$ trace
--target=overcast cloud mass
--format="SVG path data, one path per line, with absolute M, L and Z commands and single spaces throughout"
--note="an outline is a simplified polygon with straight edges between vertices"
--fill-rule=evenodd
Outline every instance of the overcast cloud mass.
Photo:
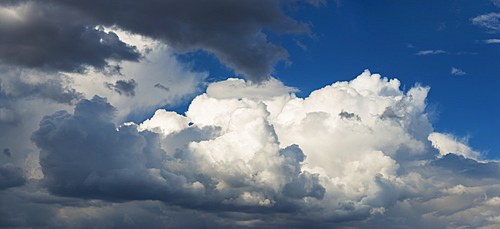
M 314 24 L 292 17 L 300 7 L 322 7 L 333 2 L 286 0 L 198 0 L 132 1 L 24 0 L 18 1 L 0 0 L 0 185 L 0 228 L 414 228 L 500 228 L 500 162 L 488 158 L 485 153 L 470 146 L 467 139 L 436 130 L 433 121 L 434 111 L 428 102 L 430 87 L 416 83 L 412 86 L 402 85 L 401 81 L 365 70 L 348 80 L 337 81 L 299 97 L 300 88 L 288 86 L 273 75 L 276 64 L 289 61 L 289 51 L 274 36 L 315 37 Z M 178 55 L 200 50 L 213 55 L 238 78 L 219 80 L 209 72 L 196 70 L 193 63 L 180 61 Z M 498 32 L 496 12 L 467 19 L 471 25 L 483 27 L 494 33 Z M 408 53 L 419 58 L 452 55 L 441 48 Z M 445 75 L 461 79 L 470 76 L 457 67 L 446 67 Z M 183 112 L 168 108 L 184 105 L 188 106 Z M 335 1 L 336 8 L 342 7 L 342 1 Z

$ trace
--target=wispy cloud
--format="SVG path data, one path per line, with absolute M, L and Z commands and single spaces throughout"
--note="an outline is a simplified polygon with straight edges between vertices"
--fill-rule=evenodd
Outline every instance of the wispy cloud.
M 491 1 L 495 6 L 500 7 L 500 0 L 491 0 Z
M 480 27 L 485 27 L 491 30 L 491 32 L 495 33 L 500 31 L 500 13 L 491 13 L 487 14 L 481 15 L 471 19 L 472 23 L 475 25 L 482 26 Z
M 465 72 L 460 69 L 453 67 L 451 69 L 451 74 L 454 75 L 460 75 L 458 76 L 462 75 L 466 75 L 466 72 Z
M 447 53 L 446 51 L 438 49 L 439 50 L 423 50 L 416 53 L 416 55 L 429 55 L 440 54 Z
M 487 39 L 483 41 L 486 43 L 489 44 L 497 43 L 500 43 L 500 39 Z

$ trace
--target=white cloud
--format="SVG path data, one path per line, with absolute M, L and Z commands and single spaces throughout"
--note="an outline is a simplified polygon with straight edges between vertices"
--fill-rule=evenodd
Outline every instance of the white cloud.
M 483 41 L 486 43 L 489 44 L 500 43 L 500 39 L 488 39 Z
M 454 75 L 460 75 L 458 76 L 462 75 L 466 75 L 466 72 L 465 72 L 460 69 L 453 67 L 451 69 L 451 74 Z
M 127 115 L 134 113 L 140 117 L 153 112 L 155 108 L 167 105 L 173 105 L 193 96 L 200 91 L 203 86 L 204 79 L 208 76 L 208 73 L 201 72 L 193 72 L 187 69 L 187 65 L 179 63 L 176 59 L 171 49 L 167 46 L 151 39 L 139 35 L 131 34 L 115 28 L 106 28 L 106 32 L 113 31 L 122 39 L 128 43 L 137 47 L 145 57 L 138 62 L 126 62 L 121 64 L 121 75 L 116 75 L 106 76 L 100 73 L 92 73 L 84 75 L 76 74 L 66 74 L 75 82 L 71 85 L 77 90 L 85 94 L 88 99 L 95 95 L 107 98 L 118 109 L 118 122 L 123 121 Z M 135 86 L 134 96 L 127 96 L 122 93 L 117 93 L 116 90 L 112 90 L 109 86 L 121 80 L 126 81 L 133 78 Z
M 500 13 L 491 13 L 487 14 L 481 15 L 471 19 L 472 23 L 475 25 L 476 25 L 487 28 L 491 30 L 491 32 L 496 32 L 500 31 Z
M 497 181 L 494 162 L 476 162 L 481 155 L 450 135 L 436 133 L 427 119 L 425 99 L 429 88 L 416 85 L 406 92 L 399 90 L 400 82 L 365 71 L 352 81 L 335 83 L 313 92 L 307 98 L 298 98 L 277 80 L 264 85 L 250 84 L 238 79 L 230 79 L 209 85 L 207 92 L 194 98 L 185 116 L 159 109 L 152 118 L 138 125 L 130 123 L 117 128 L 110 120 L 113 108 L 102 98 L 81 101 L 77 106 L 74 114 L 60 113 L 45 117 L 39 129 L 32 138 L 42 150 L 41 163 L 44 169 L 47 188 L 52 192 L 67 196 L 95 198 L 110 201 L 119 201 L 151 199 L 182 207 L 199 209 L 200 213 L 210 215 L 212 211 L 233 211 L 230 225 L 248 224 L 256 226 L 273 223 L 278 226 L 308 223 L 319 224 L 334 221 L 341 225 L 361 225 L 389 218 L 399 218 L 403 215 L 415 225 L 426 226 L 434 222 L 437 228 L 456 220 L 458 226 L 494 225 L 494 214 L 490 214 L 471 223 L 470 218 L 459 220 L 463 215 L 489 211 L 494 208 L 496 199 L 478 203 L 464 197 L 471 195 L 475 198 L 486 192 L 490 196 L 499 196 L 498 189 L 487 186 Z M 266 217 L 251 212 L 266 212 Z M 475 183 L 478 178 L 490 178 Z
M 440 54 L 447 53 L 446 51 L 438 49 L 439 50 L 423 50 L 416 53 L 416 55 L 431 55 Z
M 481 154 L 479 152 L 473 151 L 470 147 L 466 145 L 466 142 L 462 142 L 455 139 L 452 135 L 446 134 L 436 133 L 432 133 L 429 135 L 429 139 L 434 147 L 439 150 L 441 156 L 451 153 L 463 156 L 467 158 L 471 158 L 476 160 L 480 159 Z
M 264 99 L 285 94 L 292 92 L 297 92 L 298 90 L 290 87 L 284 86 L 282 82 L 274 78 L 270 78 L 269 81 L 264 82 L 260 84 L 251 85 L 251 83 L 242 79 L 232 78 L 226 79 L 228 80 L 213 83 L 208 86 L 207 90 L 207 94 L 214 98 L 218 99 L 241 98 L 245 98 Z

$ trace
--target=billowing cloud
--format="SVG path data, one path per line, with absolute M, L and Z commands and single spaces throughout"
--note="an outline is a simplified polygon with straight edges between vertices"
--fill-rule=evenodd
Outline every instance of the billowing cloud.
M 152 0 L 138 2 L 117 0 L 109 1 L 65 1 L 36 1 L 37 11 L 33 8 L 34 3 L 22 4 L 3 8 L 5 34 L 1 37 L 10 42 L 2 42 L 5 46 L 0 52 L 5 58 L 9 55 L 16 54 L 13 58 L 5 60 L 15 64 L 72 70 L 78 70 L 81 65 L 89 65 L 100 68 L 106 65 L 106 59 L 127 60 L 136 60 L 139 56 L 134 48 L 124 43 L 113 33 L 106 33 L 99 29 L 95 29 L 92 25 L 101 24 L 108 26 L 117 26 L 128 31 L 164 41 L 179 52 L 184 53 L 201 49 L 213 53 L 220 61 L 240 74 L 248 76 L 251 81 L 259 82 L 269 77 L 275 64 L 280 61 L 287 61 L 288 53 L 284 48 L 269 42 L 264 30 L 280 34 L 298 34 L 311 32 L 308 24 L 299 22 L 286 15 L 282 9 L 286 5 L 294 4 L 295 0 L 241 0 L 237 1 L 215 0 L 208 1 L 200 0 L 186 2 L 181 0 L 156 1 Z M 326 1 L 309 0 L 310 4 L 321 5 Z M 16 4 L 9 1 L 3 3 L 7 5 Z M 28 49 L 24 52 L 19 52 L 20 48 Z M 39 36 L 37 40 L 32 39 Z
M 500 216 L 498 208 L 500 166 L 498 162 L 478 162 L 479 154 L 449 135 L 435 133 L 427 118 L 425 101 L 429 88 L 417 85 L 405 92 L 400 90 L 400 81 L 365 72 L 352 81 L 335 83 L 315 91 L 305 98 L 296 98 L 291 89 L 276 81 L 267 85 L 250 84 L 234 79 L 211 84 L 205 93 L 194 98 L 185 116 L 160 109 L 149 119 L 140 124 L 129 123 L 118 126 L 112 123 L 116 109 L 101 97 L 79 101 L 73 114 L 63 111 L 47 116 L 41 121 L 39 129 L 33 133 L 32 139 L 40 149 L 40 163 L 44 173 L 43 184 L 52 194 L 75 198 L 91 198 L 112 202 L 155 200 L 210 216 L 217 214 L 218 221 L 234 226 L 343 226 L 366 227 L 396 225 L 412 225 L 429 228 L 444 228 L 452 222 L 454 227 L 493 227 L 499 224 L 495 219 Z
M 447 53 L 446 51 L 438 49 L 439 50 L 423 50 L 416 53 L 416 55 L 429 55 L 442 54 Z
M 105 32 L 101 29 L 95 27 L 96 23 L 77 12 L 61 6 L 30 1 L 20 1 L 18 5 L 11 5 L 3 6 L 0 2 L 0 60 L 5 64 L 51 71 L 84 72 L 88 66 L 102 70 L 109 66 L 108 60 L 119 61 L 127 60 L 132 61 L 137 61 L 140 55 L 135 48 L 122 42 L 114 32 Z
M 479 26 L 484 27 L 490 30 L 490 32 L 496 33 L 496 32 L 500 31 L 500 13 L 489 13 L 472 18 L 471 20 L 473 24 Z
M 465 73 L 463 70 L 453 67 L 452 66 L 450 74 L 451 73 L 452 75 L 456 75 L 460 76 L 462 75 L 466 75 L 466 71 Z

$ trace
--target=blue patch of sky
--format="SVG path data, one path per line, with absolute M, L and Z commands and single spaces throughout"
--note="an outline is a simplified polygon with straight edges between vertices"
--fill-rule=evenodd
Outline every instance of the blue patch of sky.
M 288 85 L 299 89 L 298 96 L 305 97 L 312 91 L 338 81 L 351 80 L 365 69 L 389 78 L 397 78 L 402 82 L 402 87 L 408 89 L 416 83 L 432 87 L 427 101 L 434 109 L 438 117 L 433 123 L 436 131 L 454 134 L 458 137 L 469 137 L 469 143 L 474 149 L 487 153 L 489 158 L 500 159 L 500 79 L 500 44 L 486 44 L 483 40 L 500 38 L 500 33 L 493 33 L 487 29 L 472 24 L 471 18 L 500 10 L 487 0 L 477 1 L 455 0 L 431 1 L 400 1 L 392 0 L 370 1 L 343 0 L 339 6 L 330 0 L 326 6 L 316 7 L 304 4 L 296 8 L 286 10 L 288 14 L 300 21 L 311 24 L 312 34 L 292 35 L 267 33 L 270 42 L 284 47 L 289 51 L 291 64 L 282 63 L 276 64 L 274 76 Z M 233 71 L 223 65 L 211 54 L 201 51 L 194 53 L 179 55 L 178 59 L 193 66 L 196 71 L 206 71 L 210 73 L 208 80 L 212 82 L 235 76 Z M 182 113 L 188 108 L 186 104 L 170 108 Z M 451 75 L 452 68 L 460 69 L 465 75 Z M 418 51 L 432 51 L 426 55 L 417 55 Z

